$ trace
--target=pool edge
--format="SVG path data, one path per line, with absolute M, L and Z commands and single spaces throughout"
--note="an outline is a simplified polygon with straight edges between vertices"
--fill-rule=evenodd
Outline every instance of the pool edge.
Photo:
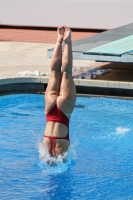
M 99 80 L 89 79 L 91 80 L 83 79 L 74 79 L 77 91 L 77 95 L 80 94 L 84 95 L 99 96 L 109 96 L 123 98 L 127 97 L 128 98 L 132 98 L 133 96 L 133 82 L 112 81 L 101 80 Z M 45 92 L 49 77 L 39 76 L 34 76 L 27 77 L 26 76 L 22 77 L 6 78 L 0 79 L 0 95 L 7 93 L 22 93 L 26 92 L 31 93 L 45 93 Z

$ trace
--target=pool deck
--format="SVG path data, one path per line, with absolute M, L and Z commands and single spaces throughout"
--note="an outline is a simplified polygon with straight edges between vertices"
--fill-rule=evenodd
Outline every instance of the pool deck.
M 11 92 L 45 92 L 46 87 L 48 80 L 50 72 L 50 63 L 51 59 L 47 57 L 47 49 L 54 47 L 54 41 L 56 41 L 56 31 L 40 30 L 42 31 L 34 30 L 28 30 L 2 29 L 1 27 L 0 32 L 0 94 Z M 78 60 L 74 59 L 73 62 L 74 69 L 73 74 L 79 74 L 88 72 L 89 70 L 100 69 L 108 69 L 109 71 L 103 75 L 97 76 L 93 79 L 74 79 L 75 84 L 77 88 L 77 92 L 80 93 L 96 95 L 102 95 L 109 96 L 107 95 L 116 96 L 133 97 L 133 64 L 113 63 L 98 62 L 87 60 Z M 73 41 L 96 34 L 96 32 L 76 32 L 76 30 L 73 34 Z M 29 72 L 39 71 L 41 75 L 18 75 L 19 72 L 23 72 L 25 71 L 31 71 Z

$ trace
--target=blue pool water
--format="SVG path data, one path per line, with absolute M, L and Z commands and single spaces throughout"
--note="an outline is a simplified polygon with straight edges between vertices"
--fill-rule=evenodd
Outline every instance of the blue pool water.
M 43 138 L 43 134 L 45 127 L 44 104 L 45 104 L 43 95 L 35 94 L 20 94 L 16 95 L 2 96 L 0 98 L 0 200 L 9 200 L 30 200 L 89 200 L 133 200 L 133 100 L 126 100 L 102 98 L 93 98 L 77 97 L 75 108 L 71 118 L 70 127 L 70 134 L 71 144 L 68 161 L 67 163 L 62 163 L 60 158 L 56 166 L 49 166 L 44 160 L 39 158 L 45 154 L 40 147 L 40 143 Z

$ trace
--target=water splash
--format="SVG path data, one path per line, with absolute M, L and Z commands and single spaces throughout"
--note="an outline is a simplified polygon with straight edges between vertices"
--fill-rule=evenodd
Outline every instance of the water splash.
M 71 160 L 68 153 L 64 153 L 63 155 L 60 155 L 56 157 L 51 157 L 51 156 L 48 151 L 47 148 L 43 147 L 42 146 L 40 142 L 39 145 L 39 162 L 38 164 L 40 168 L 41 168 L 44 174 L 47 173 L 45 174 L 49 174 L 53 173 L 56 174 L 64 172 L 69 168 L 71 164 Z
M 118 135 L 125 136 L 126 133 L 130 131 L 130 129 L 125 127 L 119 126 L 121 127 L 117 127 L 116 130 L 115 134 Z
M 119 139 L 126 136 L 126 133 L 130 132 L 131 129 L 129 128 L 124 127 L 120 126 L 119 126 L 117 127 L 116 127 L 114 131 L 110 133 L 111 132 L 105 132 L 105 134 L 101 135 L 102 134 L 95 136 L 97 135 L 95 135 L 91 137 L 94 141 L 99 140 L 104 140 L 105 141 L 110 140 L 108 141 L 113 140 Z

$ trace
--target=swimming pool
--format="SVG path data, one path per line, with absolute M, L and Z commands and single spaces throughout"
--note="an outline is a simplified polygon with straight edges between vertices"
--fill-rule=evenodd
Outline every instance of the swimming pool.
M 133 199 L 133 119 L 133 100 L 127 100 L 104 98 L 97 98 L 77 97 L 75 108 L 71 118 L 70 127 L 70 134 L 71 144 L 68 161 L 67 163 L 61 163 L 59 160 L 57 166 L 50 166 L 44 162 L 39 157 L 42 152 L 39 145 L 43 138 L 43 134 L 45 127 L 44 104 L 44 96 L 37 94 L 19 94 L 15 95 L 0 96 L 0 183 L 0 195 L 2 200 L 8 199 L 47 200 L 76 200 L 80 199 L 85 200 L 91 199 L 100 200 L 116 199 L 128 200 Z

